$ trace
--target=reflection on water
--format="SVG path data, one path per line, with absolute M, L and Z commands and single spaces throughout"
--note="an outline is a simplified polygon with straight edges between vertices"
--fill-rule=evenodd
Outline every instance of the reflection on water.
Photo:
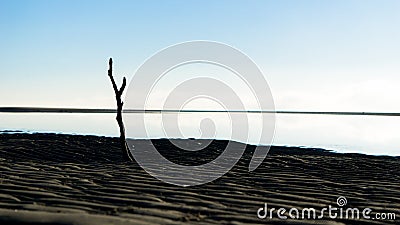
M 368 116 L 346 116 L 324 115 L 301 115 L 277 114 L 275 137 L 272 144 L 277 145 L 319 147 L 334 150 L 338 152 L 357 152 L 378 155 L 400 155 L 400 117 Z M 64 114 L 50 113 L 46 114 L 38 113 L 0 113 L 0 130 L 19 130 L 35 132 L 49 132 L 102 135 L 109 136 L 118 136 L 118 130 L 114 114 Z M 181 115 L 178 122 L 182 135 L 176 138 L 200 137 L 207 138 L 201 131 L 201 120 L 209 117 L 215 124 L 215 134 L 217 139 L 225 139 L 230 137 L 230 131 L 229 117 L 210 113 Z M 162 128 L 162 118 L 160 114 L 146 114 L 146 120 L 147 134 L 135 133 L 135 129 L 128 132 L 132 138 L 155 138 L 166 137 Z M 250 130 L 248 140 L 238 140 L 256 144 L 259 137 L 261 128 L 258 114 L 248 115 Z

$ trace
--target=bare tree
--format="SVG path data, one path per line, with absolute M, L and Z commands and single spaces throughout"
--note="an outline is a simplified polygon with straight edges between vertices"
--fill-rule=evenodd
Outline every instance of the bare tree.
M 124 159 L 127 160 L 133 161 L 133 158 L 126 142 L 125 130 L 124 125 L 122 118 L 122 114 L 123 102 L 121 99 L 122 94 L 126 86 L 126 79 L 127 78 L 123 77 L 123 82 L 121 87 L 119 90 L 118 88 L 113 77 L 112 72 L 112 66 L 113 62 L 111 57 L 109 60 L 109 66 L 108 75 L 112 83 L 113 88 L 115 93 L 117 105 L 117 114 L 116 118 L 120 131 L 120 145 Z

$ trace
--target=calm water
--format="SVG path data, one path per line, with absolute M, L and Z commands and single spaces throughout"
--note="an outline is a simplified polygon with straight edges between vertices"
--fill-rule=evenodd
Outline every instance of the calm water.
M 280 114 L 276 116 L 276 127 L 274 139 L 272 144 L 277 145 L 294 146 L 317 147 L 329 149 L 339 152 L 353 152 L 377 155 L 400 155 L 400 117 L 366 116 L 309 115 L 301 115 Z M 80 134 L 91 134 L 109 136 L 118 136 L 118 130 L 114 114 L 90 114 L 24 113 L 0 113 L 0 130 L 20 130 L 34 132 L 50 132 Z M 179 137 L 201 137 L 200 126 L 200 119 L 204 116 L 215 119 L 216 133 L 216 138 L 221 139 L 229 138 L 229 124 L 220 115 L 209 113 L 204 115 L 194 114 L 188 114 L 181 117 L 179 121 L 179 126 L 183 134 Z M 160 114 L 146 114 L 147 133 L 134 132 L 134 138 L 158 138 L 166 136 L 161 126 L 162 122 Z M 257 143 L 260 127 L 257 115 L 249 115 L 250 128 L 248 140 L 238 140 L 252 143 Z

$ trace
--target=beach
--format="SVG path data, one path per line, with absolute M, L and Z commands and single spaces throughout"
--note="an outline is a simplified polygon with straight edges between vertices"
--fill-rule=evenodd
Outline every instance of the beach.
M 388 224 L 398 224 L 400 220 L 400 157 L 366 155 L 351 153 L 342 154 L 320 149 L 278 146 L 272 146 L 265 160 L 256 170 L 249 172 L 248 167 L 255 146 L 247 145 L 244 155 L 232 170 L 217 180 L 199 186 L 181 187 L 165 183 L 149 175 L 135 162 L 127 162 L 123 160 L 117 138 L 108 137 L 43 133 L 3 132 L 0 136 L 0 224 L 181 224 L 185 223 L 200 224 Z M 342 208 L 372 209 L 371 218 L 377 213 L 394 213 L 397 219 L 386 219 L 346 218 L 330 218 L 327 211 L 321 214 L 321 209 L 329 206 L 338 207 L 337 199 L 341 196 L 346 198 L 346 203 Z M 219 153 L 226 145 L 227 141 L 214 140 L 203 154 L 198 155 L 199 159 L 185 158 L 174 149 L 167 139 L 153 140 L 154 145 L 170 158 L 188 162 L 198 162 Z M 315 208 L 317 216 L 324 215 L 322 219 L 280 219 L 276 214 L 260 219 L 257 212 L 267 204 L 268 209 Z

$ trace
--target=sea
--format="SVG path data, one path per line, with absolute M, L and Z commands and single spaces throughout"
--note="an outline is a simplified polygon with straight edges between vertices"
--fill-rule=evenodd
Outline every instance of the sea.
M 130 115 L 133 119 L 129 119 L 125 127 L 129 138 L 199 138 L 232 139 L 232 129 L 242 129 L 248 136 L 236 140 L 244 143 L 262 145 L 294 146 L 308 148 L 322 148 L 341 153 L 359 153 L 371 155 L 379 155 L 400 156 L 400 117 L 392 116 L 340 115 L 315 115 L 293 114 L 275 114 L 275 127 L 273 131 L 273 137 L 266 141 L 260 141 L 260 135 L 263 128 L 259 115 L 248 114 L 247 126 L 239 127 L 232 127 L 228 117 L 215 113 L 187 113 L 183 115 L 167 116 L 156 113 L 148 113 L 144 115 L 139 113 Z M 113 113 L 0 113 L 0 131 L 20 131 L 33 133 L 38 132 L 108 136 L 113 137 L 119 136 L 119 130 Z M 168 132 L 164 124 L 176 124 L 180 132 Z M 131 121 L 142 121 L 145 126 L 144 130 L 139 128 Z M 214 132 L 205 132 L 201 129 L 211 124 Z M 169 122 L 168 118 L 176 118 Z

